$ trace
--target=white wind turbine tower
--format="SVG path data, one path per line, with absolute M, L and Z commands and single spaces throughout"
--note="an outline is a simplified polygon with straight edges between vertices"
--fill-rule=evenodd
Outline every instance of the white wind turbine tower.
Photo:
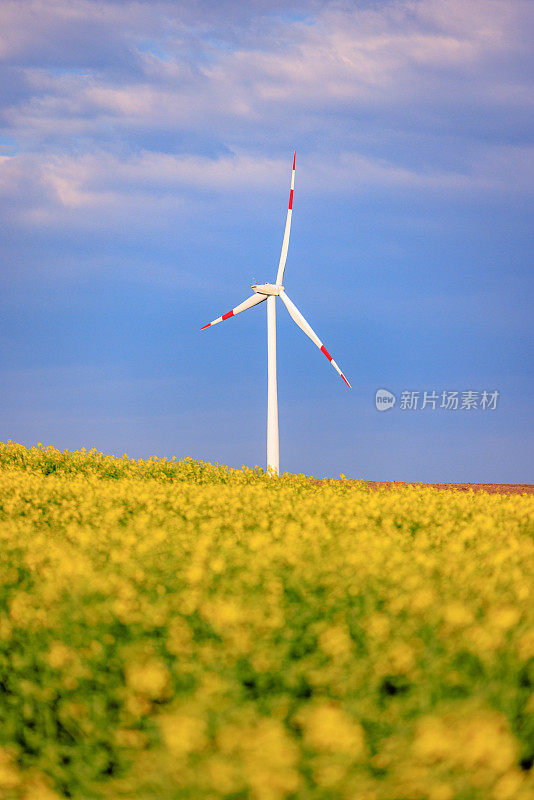
M 268 402 L 267 425 L 267 471 L 272 474 L 279 474 L 279 438 L 278 415 L 276 349 L 276 296 L 280 297 L 294 321 L 324 354 L 349 388 L 352 388 L 337 364 L 303 316 L 287 295 L 282 284 L 287 256 L 292 214 L 296 150 L 294 154 L 288 210 L 280 259 L 275 284 L 258 284 L 252 286 L 254 294 L 239 305 L 200 329 L 203 330 L 240 313 L 266 300 L 267 304 L 268 364 Z

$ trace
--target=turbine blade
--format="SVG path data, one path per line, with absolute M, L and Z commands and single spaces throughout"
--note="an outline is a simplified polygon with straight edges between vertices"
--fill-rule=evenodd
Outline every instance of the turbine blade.
M 313 330 L 298 309 L 282 289 L 279 295 L 288 310 L 289 314 L 295 322 L 314 343 L 328 359 L 334 368 L 349 387 L 352 388 L 337 364 Z
M 276 285 L 282 285 L 286 262 L 289 242 L 292 212 L 294 185 L 296 152 L 294 151 L 293 163 L 291 181 L 288 209 L 282 247 L 278 270 L 276 282 Z
M 240 313 L 266 300 L 267 296 L 255 293 L 250 297 L 239 305 L 225 314 L 202 327 L 200 330 L 203 330 Z

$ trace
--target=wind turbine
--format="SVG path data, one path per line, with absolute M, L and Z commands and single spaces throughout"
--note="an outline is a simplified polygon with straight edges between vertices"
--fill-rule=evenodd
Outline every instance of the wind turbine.
M 290 194 L 285 228 L 278 270 L 275 284 L 256 284 L 252 286 L 254 294 L 243 302 L 225 314 L 199 329 L 203 330 L 230 318 L 262 302 L 267 301 L 268 377 L 267 449 L 267 471 L 272 474 L 279 474 L 279 438 L 278 415 L 276 349 L 276 296 L 280 297 L 294 321 L 324 354 L 350 389 L 351 386 L 337 364 L 301 313 L 287 295 L 282 284 L 287 256 L 292 214 L 296 154 L 295 150 L 293 160 Z

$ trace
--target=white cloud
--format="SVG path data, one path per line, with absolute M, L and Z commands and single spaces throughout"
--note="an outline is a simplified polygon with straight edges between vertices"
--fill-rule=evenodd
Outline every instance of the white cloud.
M 533 95 L 523 66 L 532 6 L 523 0 L 403 0 L 373 4 L 338 3 L 304 4 L 309 13 L 290 22 L 280 13 L 296 7 L 266 2 L 257 3 L 247 16 L 240 3 L 211 4 L 119 2 L 8 0 L 1 6 L 4 24 L 0 47 L 23 66 L 25 89 L 4 111 L 5 131 L 22 152 L 0 163 L 1 190 L 22 218 L 46 224 L 60 211 L 123 209 L 148 202 L 160 207 L 170 195 L 189 205 L 200 203 L 199 192 L 235 192 L 251 186 L 260 191 L 272 191 L 287 179 L 287 153 L 294 143 L 306 170 L 308 192 L 380 192 L 399 189 L 432 192 L 526 191 L 530 178 L 526 132 Z M 507 140 L 511 125 L 518 143 Z M 233 33 L 222 19 L 234 19 Z
M 266 21 L 262 34 L 231 48 L 216 48 L 211 41 L 209 25 L 204 21 L 200 32 L 191 33 L 191 14 L 172 13 L 166 4 L 155 4 L 153 14 L 148 17 L 146 3 L 96 4 L 78 0 L 72 9 L 62 2 L 55 4 L 51 29 L 61 38 L 64 24 L 85 20 L 95 45 L 95 68 L 91 73 L 62 75 L 29 69 L 27 75 L 32 100 L 14 105 L 8 112 L 9 126 L 23 135 L 50 135 L 53 122 L 66 126 L 66 134 L 97 136 L 103 122 L 117 125 L 121 132 L 179 126 L 193 130 L 220 123 L 225 136 L 235 136 L 236 117 L 247 122 L 251 134 L 256 126 L 277 124 L 289 114 L 315 117 L 333 110 L 346 114 L 394 108 L 403 102 L 422 109 L 447 99 L 459 101 L 489 99 L 488 83 L 494 84 L 495 76 L 483 66 L 493 56 L 512 60 L 522 37 L 520 21 L 529 17 L 528 5 L 520 0 L 473 0 L 468 3 L 451 1 L 446 4 L 432 0 L 389 2 L 370 8 L 350 4 L 344 8 L 328 3 L 313 18 L 289 24 L 275 16 Z M 115 44 L 125 58 L 137 50 L 136 69 L 118 70 L 117 62 L 101 41 Z M 138 50 L 141 37 L 154 36 L 164 55 Z M 500 70 L 500 86 L 508 84 L 512 93 L 516 84 L 505 63 Z M 21 33 L 20 48 L 29 50 L 38 32 L 34 23 L 28 42 Z M 35 5 L 43 12 L 43 3 L 22 4 L 24 20 Z M 171 35 L 160 30 L 162 19 L 169 20 Z M 13 4 L 8 3 L 12 17 L 20 22 Z M 78 65 L 73 53 L 71 67 Z
M 174 219 L 174 224 L 187 225 L 192 215 L 227 204 L 229 195 L 246 196 L 250 205 L 279 194 L 289 181 L 289 154 L 284 158 L 258 156 L 239 151 L 217 158 L 156 153 L 145 151 L 130 157 L 122 157 L 106 152 L 72 156 L 39 157 L 22 155 L 0 160 L 0 194 L 12 217 L 21 224 L 60 229 L 67 224 L 70 228 L 97 229 L 123 227 L 120 220 L 127 219 L 129 227 L 149 218 L 151 226 Z M 467 171 L 409 169 L 385 159 L 372 159 L 356 152 L 345 151 L 331 154 L 326 159 L 321 151 L 299 157 L 296 192 L 304 191 L 306 199 L 359 196 L 369 197 L 394 192 L 405 197 L 423 192 L 451 198 L 524 194 L 532 190 L 532 171 L 525 170 L 525 164 L 533 163 L 534 147 L 501 147 L 487 147 Z

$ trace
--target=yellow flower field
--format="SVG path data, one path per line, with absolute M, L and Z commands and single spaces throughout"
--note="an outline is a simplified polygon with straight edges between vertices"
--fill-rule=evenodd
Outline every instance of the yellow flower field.
M 534 498 L 530 496 L 451 492 L 419 487 L 371 491 L 361 482 L 316 483 L 302 476 L 266 477 L 261 470 L 233 470 L 194 461 L 117 459 L 93 451 L 71 452 L 0 444 L 0 799 L 7 800 L 107 799 L 119 800 L 530 800 L 534 795 L 534 626 Z

